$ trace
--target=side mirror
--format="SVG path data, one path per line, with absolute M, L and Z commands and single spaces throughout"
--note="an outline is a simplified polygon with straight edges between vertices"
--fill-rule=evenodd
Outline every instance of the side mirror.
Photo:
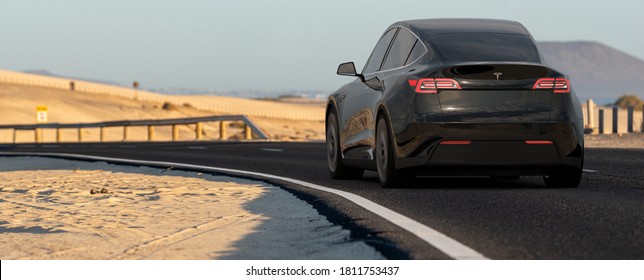
M 338 66 L 337 73 L 338 75 L 351 76 L 357 76 L 357 74 L 354 63 L 352 62 L 345 62 L 347 63 L 343 63 Z

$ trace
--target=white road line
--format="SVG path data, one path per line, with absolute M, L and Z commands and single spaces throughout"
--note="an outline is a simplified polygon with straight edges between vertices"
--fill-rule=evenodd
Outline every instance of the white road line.
M 598 170 L 584 169 L 583 168 L 583 172 L 591 173 L 595 173 L 599 172 Z
M 188 146 L 188 149 L 202 150 L 206 150 L 207 148 L 208 147 L 198 146 Z
M 169 162 L 135 160 L 72 154 L 60 153 L 22 153 L 0 152 L 0 155 L 50 156 L 90 160 L 105 161 L 117 163 L 121 163 L 169 167 L 171 166 L 192 169 L 208 170 L 216 172 L 223 172 L 242 175 L 248 175 L 256 177 L 275 179 L 289 182 L 310 188 L 335 194 L 344 198 L 368 210 L 419 237 L 423 240 L 452 258 L 459 260 L 486 260 L 487 258 L 482 254 L 432 228 L 369 200 L 355 194 L 322 186 L 315 184 L 291 178 L 256 172 L 224 168 L 211 167 L 207 166 Z
M 284 149 L 270 148 L 262 148 L 260 149 L 264 151 L 275 152 L 282 152 L 283 150 Z

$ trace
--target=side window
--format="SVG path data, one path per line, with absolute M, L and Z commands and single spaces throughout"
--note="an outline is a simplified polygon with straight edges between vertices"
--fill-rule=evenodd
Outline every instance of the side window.
M 375 72 L 379 70 L 386 52 L 395 33 L 398 28 L 392 28 L 384 34 L 378 42 L 371 55 L 362 73 L 365 74 Z
M 405 29 L 401 28 L 396 37 L 393 44 L 388 53 L 381 70 L 391 69 L 393 68 L 400 67 L 404 65 L 416 41 L 416 37 L 412 33 Z
M 405 65 L 407 65 L 415 61 L 426 52 L 426 49 L 422 42 L 418 40 L 416 40 L 415 44 L 412 50 L 409 54 L 404 64 Z

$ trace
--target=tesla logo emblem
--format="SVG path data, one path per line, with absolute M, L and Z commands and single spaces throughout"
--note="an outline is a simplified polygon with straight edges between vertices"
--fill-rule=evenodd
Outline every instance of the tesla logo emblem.
M 499 77 L 503 74 L 500 72 L 495 72 L 494 75 L 495 76 L 497 81 L 501 78 Z

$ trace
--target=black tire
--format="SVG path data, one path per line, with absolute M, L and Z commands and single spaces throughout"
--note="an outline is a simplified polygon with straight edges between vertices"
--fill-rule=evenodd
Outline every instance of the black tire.
M 561 169 L 553 170 L 548 174 L 544 175 L 543 179 L 547 187 L 554 188 L 574 188 L 578 186 L 580 182 L 583 172 L 581 168 L 565 168 Z
M 575 188 L 579 185 L 583 172 L 584 155 L 584 151 L 583 146 L 580 159 L 579 168 L 573 167 L 569 167 L 558 169 L 553 170 L 549 173 L 543 176 L 544 181 L 547 187 L 556 188 Z
M 338 122 L 335 111 L 331 111 L 327 116 L 326 133 L 327 159 L 327 164 L 330 175 L 332 179 L 340 180 L 341 179 L 357 179 L 363 177 L 364 170 L 362 169 L 348 167 L 343 164 L 340 149 L 340 142 Z
M 395 157 L 392 144 L 392 140 L 389 132 L 389 128 L 386 120 L 382 116 L 378 120 L 376 132 L 376 154 L 375 158 L 377 167 L 378 178 L 381 185 L 385 188 L 395 188 L 408 187 L 412 186 L 415 181 L 416 175 L 413 170 L 403 169 L 397 170 L 395 167 Z

